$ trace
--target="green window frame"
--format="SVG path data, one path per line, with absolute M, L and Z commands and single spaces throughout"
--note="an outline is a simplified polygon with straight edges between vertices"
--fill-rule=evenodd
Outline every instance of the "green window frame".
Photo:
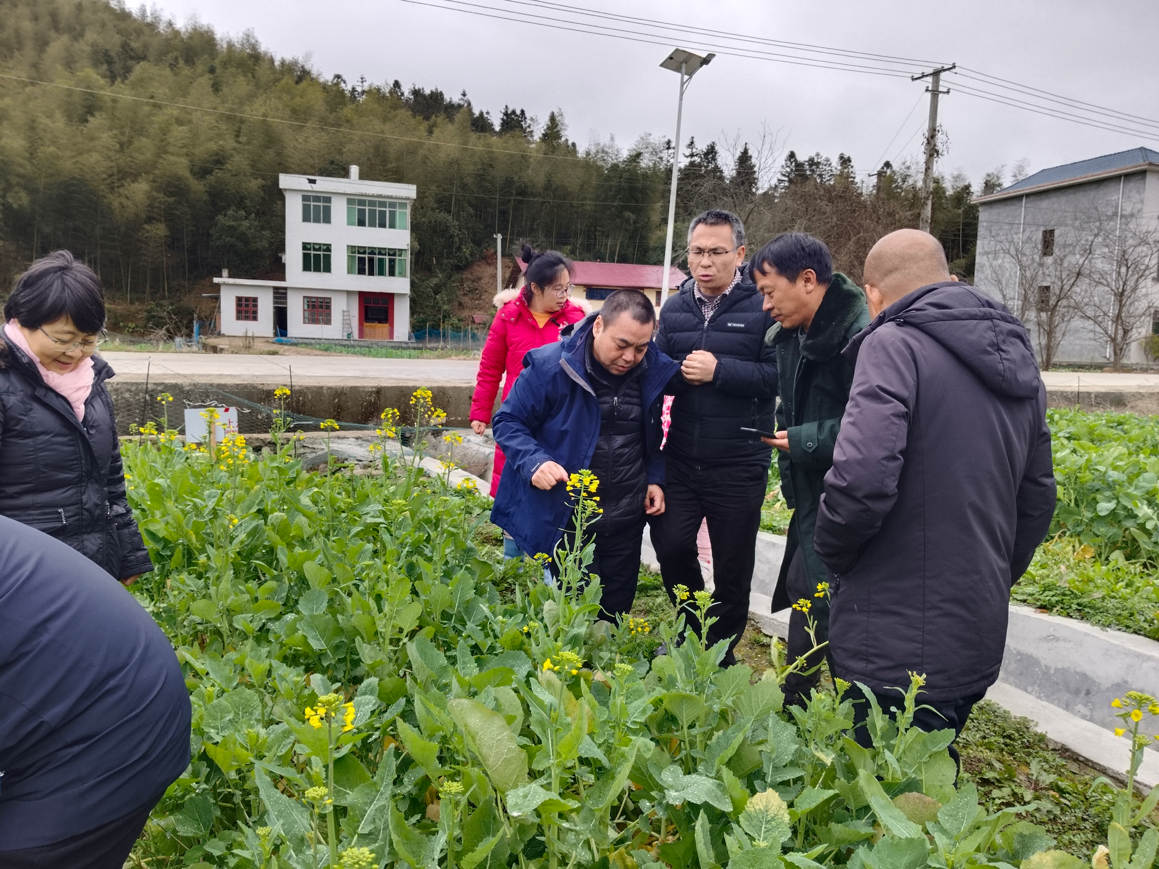
M 331 224 L 331 196 L 311 194 L 302 194 L 302 220 L 306 223 L 316 223 Z
M 406 249 L 384 248 L 357 246 L 348 246 L 348 274 L 368 276 L 407 277 L 407 263 L 408 253 Z
M 366 198 L 347 198 L 347 225 L 352 226 L 408 230 L 408 211 L 407 202 L 391 200 Z
M 302 242 L 303 272 L 331 273 L 332 246 L 328 243 L 314 243 Z

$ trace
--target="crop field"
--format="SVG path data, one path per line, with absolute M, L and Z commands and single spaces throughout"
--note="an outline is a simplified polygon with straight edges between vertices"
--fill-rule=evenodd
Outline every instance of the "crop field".
M 157 568 L 132 589 L 172 639 L 187 676 L 193 707 L 193 764 L 159 804 L 129 865 L 156 867 L 445 867 L 449 869 L 645 869 L 663 864 L 679 869 L 771 869 L 847 865 L 858 869 L 975 866 L 1080 869 L 1091 854 L 1065 854 L 1015 799 L 978 794 L 975 774 L 955 788 L 955 765 L 944 750 L 950 736 L 907 728 L 920 678 L 899 693 L 900 727 L 880 713 L 870 719 L 876 748 L 863 749 L 848 735 L 855 685 L 819 693 L 806 710 L 783 708 L 775 656 L 767 669 L 717 667 L 723 648 L 676 640 L 685 614 L 704 616 L 707 600 L 689 594 L 676 612 L 659 606 L 614 628 L 596 621 L 598 588 L 582 581 L 583 552 L 568 552 L 557 587 L 544 585 L 539 565 L 495 559 L 486 524 L 488 501 L 470 487 L 456 488 L 389 450 L 398 414 L 386 411 L 380 431 L 380 466 L 303 472 L 287 432 L 260 455 L 238 436 L 209 448 L 186 447 L 164 426 L 124 445 L 130 498 Z M 1150 866 L 1159 835 L 1146 826 L 1151 807 L 1107 785 L 1113 869 Z M 595 520 L 594 479 L 575 474 L 569 486 L 583 516 Z M 1063 534 L 1111 558 L 1082 536 L 1085 499 L 1076 497 Z M 439 415 L 421 390 L 407 415 L 418 425 Z M 1147 558 L 1141 544 L 1124 559 Z M 668 654 L 653 656 L 658 639 Z

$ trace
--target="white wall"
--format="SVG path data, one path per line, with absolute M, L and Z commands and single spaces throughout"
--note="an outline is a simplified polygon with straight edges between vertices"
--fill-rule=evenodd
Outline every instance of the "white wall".
M 357 338 L 357 293 L 350 293 L 319 288 L 302 288 L 292 287 L 287 290 L 287 337 L 320 340 L 329 339 L 346 339 L 346 334 L 343 329 L 343 310 L 349 310 L 352 337 Z M 308 297 L 329 297 L 331 301 L 331 321 L 329 325 L 304 323 L 304 298 Z
M 260 337 L 274 337 L 273 288 L 269 286 L 248 286 L 222 282 L 220 286 L 220 318 L 219 327 L 222 334 L 228 336 L 239 336 L 248 335 Z M 237 321 L 236 316 L 236 300 L 238 296 L 250 296 L 258 298 L 258 321 Z
M 409 308 L 409 295 L 400 293 L 394 296 L 394 306 L 393 341 L 408 341 L 411 331 Z

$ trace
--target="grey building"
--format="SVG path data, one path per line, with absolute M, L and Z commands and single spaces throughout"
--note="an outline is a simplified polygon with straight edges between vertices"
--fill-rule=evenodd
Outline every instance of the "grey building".
M 1025 322 L 1035 342 L 1041 364 L 1135 364 L 1151 360 L 1153 334 L 1159 335 L 1159 151 L 1143 147 L 1042 170 L 991 194 L 978 197 L 979 221 L 975 284 L 1003 302 Z

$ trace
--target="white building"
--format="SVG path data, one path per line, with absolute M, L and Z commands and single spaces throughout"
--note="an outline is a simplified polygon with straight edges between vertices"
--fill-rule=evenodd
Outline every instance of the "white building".
M 417 189 L 414 185 L 360 180 L 357 166 L 351 166 L 349 179 L 280 174 L 279 184 L 286 198 L 285 253 L 286 281 L 263 281 L 224 276 L 213 280 L 220 285 L 220 332 L 225 335 L 283 336 L 307 339 L 344 339 L 407 340 L 409 334 L 410 220 Z

